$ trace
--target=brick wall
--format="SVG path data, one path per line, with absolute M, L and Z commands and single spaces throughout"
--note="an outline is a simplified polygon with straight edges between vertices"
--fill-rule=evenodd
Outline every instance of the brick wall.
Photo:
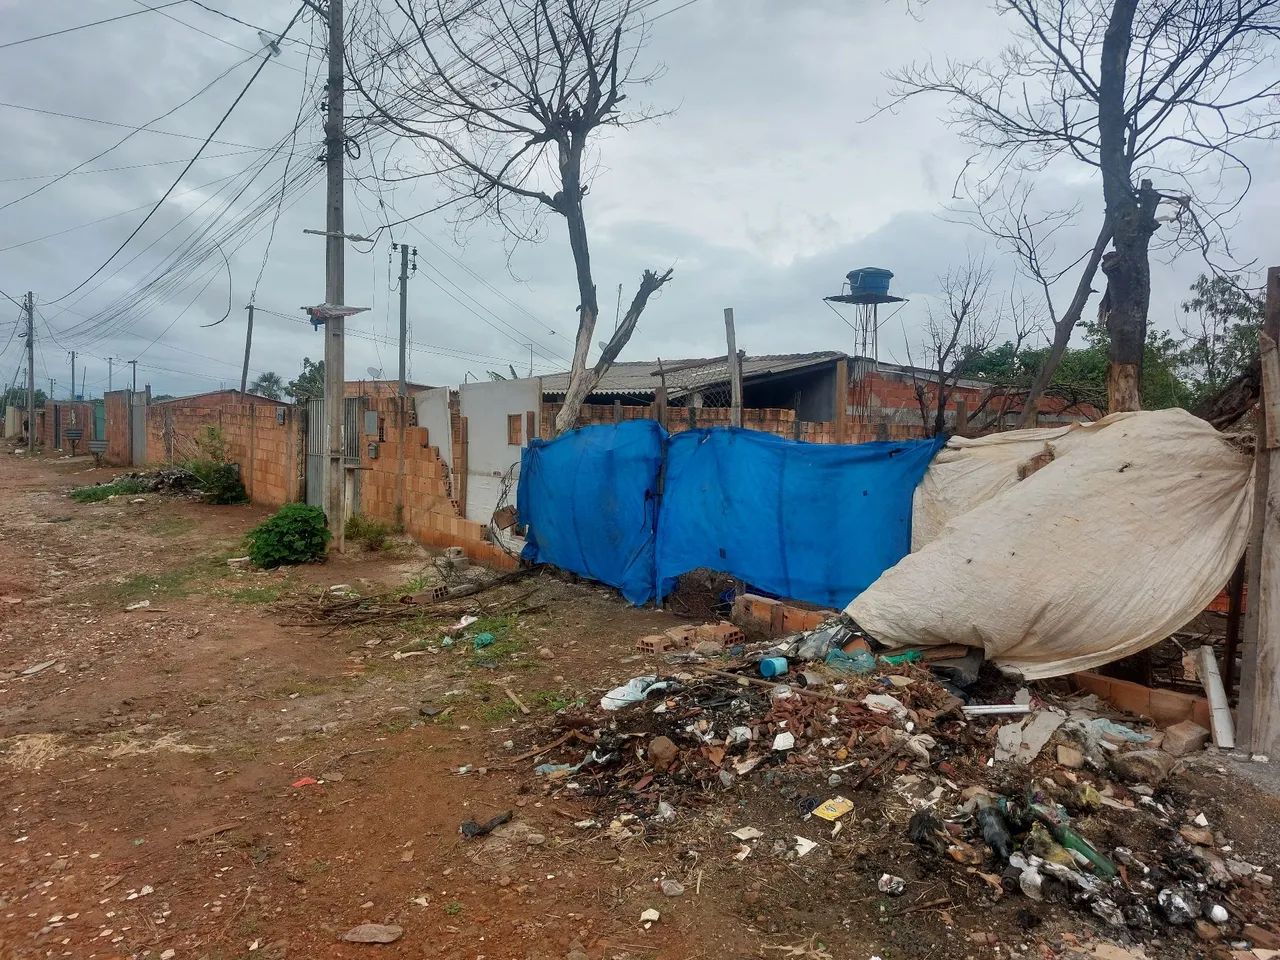
M 126 466 L 130 464 L 131 454 L 129 427 L 129 390 L 110 391 L 104 394 L 107 449 L 103 457 L 104 463 L 114 466 Z
M 181 399 L 152 405 L 147 410 L 147 459 L 152 464 L 178 462 L 201 457 L 201 443 L 211 431 L 217 431 L 225 447 L 228 460 L 239 464 L 246 491 L 254 502 L 270 506 L 279 506 L 299 499 L 302 486 L 302 447 L 297 410 L 289 405 L 242 399 L 238 393 Z
M 485 526 L 460 516 L 448 468 L 425 428 L 416 426 L 413 403 L 407 403 L 404 451 L 404 509 L 397 515 L 400 486 L 400 405 L 396 396 L 365 394 L 365 409 L 375 411 L 380 421 L 382 440 L 376 443 L 377 458 L 369 458 L 369 444 L 377 438 L 364 436 L 361 446 L 361 472 L 359 514 L 389 523 L 399 523 L 410 536 L 422 543 L 434 546 L 461 546 L 469 558 L 494 567 L 513 570 L 517 562 L 500 548 L 485 540 Z M 445 442 L 454 443 L 456 437 L 440 438 Z M 458 418 L 453 416 L 456 435 Z

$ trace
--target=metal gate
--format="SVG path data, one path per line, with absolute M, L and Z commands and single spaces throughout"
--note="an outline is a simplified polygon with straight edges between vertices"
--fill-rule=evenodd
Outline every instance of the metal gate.
M 307 400 L 306 433 L 306 504 L 324 509 L 326 505 L 325 491 L 327 483 L 327 441 L 324 398 Z M 362 397 L 345 398 L 342 439 L 344 467 L 357 467 L 360 463 L 361 416 L 363 409 Z M 348 514 L 358 512 L 360 486 L 358 470 L 343 471 L 350 485 L 346 502 Z
M 144 465 L 147 459 L 146 450 L 146 434 L 147 418 L 146 393 L 130 392 L 130 427 L 131 463 L 136 466 Z
M 306 402 L 306 463 L 305 474 L 306 504 L 323 509 L 325 504 L 326 452 L 325 432 L 324 399 L 311 399 Z

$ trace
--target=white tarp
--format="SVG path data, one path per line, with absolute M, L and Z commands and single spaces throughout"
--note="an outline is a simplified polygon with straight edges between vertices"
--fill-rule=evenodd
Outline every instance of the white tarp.
M 1114 414 L 1097 422 L 1049 430 L 1016 431 L 975 440 L 952 440 L 930 468 L 918 497 L 924 546 L 895 565 L 850 604 L 846 611 L 872 636 L 894 646 L 961 644 L 984 648 L 988 658 L 1031 679 L 1061 675 L 1119 659 L 1162 640 L 1201 612 L 1226 583 L 1245 546 L 1251 509 L 1251 461 L 1208 424 L 1181 410 Z

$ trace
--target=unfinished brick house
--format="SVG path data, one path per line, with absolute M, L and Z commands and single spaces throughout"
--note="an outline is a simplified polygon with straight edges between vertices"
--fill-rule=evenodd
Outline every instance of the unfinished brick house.
M 824 443 L 854 443 L 882 439 L 910 439 L 929 435 L 938 378 L 932 371 L 828 351 L 749 357 L 743 359 L 743 426 L 799 440 Z M 725 357 L 704 359 L 615 363 L 588 399 L 579 417 L 579 424 L 611 422 L 623 419 L 661 417 L 669 431 L 729 424 L 729 377 Z M 944 414 L 948 429 L 955 430 L 957 409 L 965 415 L 966 429 L 987 432 L 1014 427 L 1021 412 L 1020 399 L 989 399 L 990 383 L 962 378 L 952 386 Z M 1101 413 L 1090 405 L 1075 405 L 1055 397 L 1041 398 L 1036 423 L 1046 426 L 1097 419 Z M 543 437 L 548 436 L 568 385 L 568 373 L 541 377 Z M 922 414 L 919 393 L 924 395 L 927 414 Z

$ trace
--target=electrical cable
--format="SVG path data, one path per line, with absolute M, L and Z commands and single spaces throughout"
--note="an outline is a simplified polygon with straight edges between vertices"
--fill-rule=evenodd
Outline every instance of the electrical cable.
M 131 12 L 91 22 L 81 24 L 48 33 L 7 42 L 0 45 L 0 50 L 40 40 L 59 36 L 91 27 L 113 22 L 137 16 L 147 12 L 159 12 L 165 8 L 174 6 L 189 0 L 171 0 L 159 6 Z
M 46 109 L 4 101 L 0 101 L 0 106 L 39 114 L 150 133 L 160 135 L 192 140 L 201 140 L 201 136 L 181 133 L 173 131 L 145 128 L 130 124 Z M 208 143 L 257 151 L 270 149 L 237 142 L 218 140 L 209 140 Z
M 149 6 L 141 0 L 133 1 L 147 10 L 158 12 L 164 17 L 218 42 L 250 54 L 255 52 L 216 35 L 168 13 L 163 12 L 160 8 Z M 296 72 L 301 72 L 295 67 L 282 61 L 277 61 L 277 65 Z M 285 38 L 283 33 L 276 40 L 277 45 Z M 298 15 L 299 17 L 304 10 L 299 10 Z M 305 3 L 303 9 L 309 9 Z
M 52 302 L 56 303 L 67 298 L 82 288 L 110 264 L 131 240 L 136 236 L 173 191 L 186 173 L 196 161 L 201 153 L 226 121 L 257 78 L 271 57 L 269 52 L 264 58 L 235 99 L 222 116 L 196 153 L 147 215 L 105 261 L 75 287 Z M 304 3 L 297 11 L 281 33 L 279 37 L 285 36 L 307 7 Z
M 80 163 L 27 193 L 0 206 L 0 212 L 38 194 L 76 172 L 86 165 L 95 161 L 115 150 L 140 132 L 145 131 L 150 125 L 166 118 L 192 102 L 220 81 L 253 58 L 246 58 L 229 67 L 190 96 L 170 109 L 154 118 L 136 129 L 132 130 L 119 140 L 99 153 Z

